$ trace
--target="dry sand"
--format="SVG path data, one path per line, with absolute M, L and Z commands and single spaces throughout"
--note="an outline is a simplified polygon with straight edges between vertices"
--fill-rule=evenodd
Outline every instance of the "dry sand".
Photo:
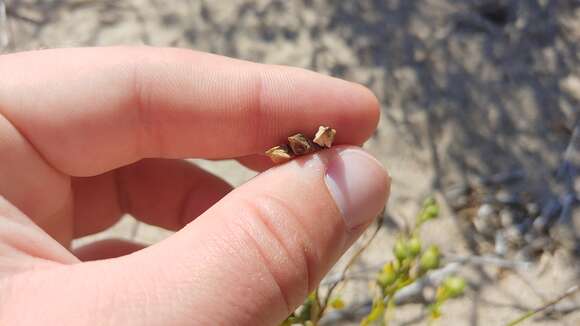
M 577 1 L 519 1 L 389 0 L 332 1 L 328 0 L 276 1 L 272 0 L 190 1 L 133 0 L 129 1 L 93 1 L 87 0 L 7 1 L 9 13 L 3 37 L 7 36 L 5 51 L 72 46 L 132 44 L 186 47 L 266 63 L 299 66 L 364 84 L 371 88 L 381 100 L 383 113 L 377 134 L 364 146 L 387 166 L 393 178 L 392 193 L 388 209 L 398 220 L 411 218 L 418 211 L 418 203 L 429 193 L 442 194 L 450 185 L 463 182 L 478 182 L 481 178 L 516 167 L 527 171 L 525 188 L 539 197 L 559 190 L 553 176 L 579 115 L 580 99 L 580 6 Z M 501 270 L 493 266 L 470 265 L 460 270 L 472 286 L 466 296 L 447 304 L 440 325 L 499 325 L 559 294 L 578 281 L 579 261 L 559 250 L 542 258 L 544 266 L 516 272 Z M 453 211 L 445 207 L 443 217 L 434 223 L 424 235 L 426 241 L 439 244 L 444 251 L 462 255 L 470 255 L 470 234 L 463 229 Z M 122 236 L 152 244 L 167 236 L 168 232 L 126 218 L 112 230 L 77 242 L 82 243 L 98 237 Z M 392 246 L 395 230 L 386 226 L 363 258 L 362 267 L 390 258 L 385 249 Z M 232 162 L 213 163 L 199 163 L 237 186 L 255 174 Z M 414 304 L 399 308 L 394 325 L 424 325 L 422 305 Z M 529 321 L 529 325 L 580 325 L 580 313 L 574 313 Z M 345 288 L 345 298 L 363 300 L 368 284 L 354 282 Z M 509 5 L 482 8 L 480 4 L 493 2 Z M 580 297 L 566 303 L 580 305 Z

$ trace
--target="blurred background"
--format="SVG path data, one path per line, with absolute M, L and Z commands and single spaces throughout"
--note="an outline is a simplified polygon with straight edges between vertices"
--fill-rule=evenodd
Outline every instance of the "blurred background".
M 441 206 L 441 217 L 422 231 L 423 241 L 440 245 L 448 263 L 469 282 L 466 295 L 445 305 L 440 325 L 500 325 L 561 294 L 580 281 L 580 206 L 580 0 L 342 0 L 254 0 L 192 1 L 130 0 L 106 1 L 83 0 L 0 0 L 0 51 L 4 53 L 58 47 L 109 45 L 145 45 L 190 48 L 258 62 L 298 66 L 363 84 L 373 90 L 382 103 L 382 118 L 377 132 L 365 147 L 382 161 L 393 177 L 392 193 L 382 229 L 352 271 L 372 275 L 393 255 L 389 252 L 399 229 L 412 222 L 424 198 L 433 194 Z M 343 311 L 332 311 L 324 323 L 351 325 L 369 306 L 369 281 L 354 279 L 340 289 L 347 306 Z M 78 245 L 97 238 L 124 237 L 152 244 L 169 235 L 167 231 L 139 223 L 127 216 L 111 230 L 76 241 Z M 530 325 L 580 325 L 580 296 L 571 296 L 526 322 Z M 400 303 L 393 325 L 425 325 L 426 303 L 433 288 L 428 283 L 413 297 Z M 195 161 L 237 186 L 255 174 L 232 162 Z

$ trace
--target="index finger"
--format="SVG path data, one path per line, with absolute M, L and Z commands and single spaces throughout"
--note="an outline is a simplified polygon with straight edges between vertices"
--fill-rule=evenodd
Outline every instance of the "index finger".
M 147 157 L 180 158 L 188 157 L 225 158 L 244 156 L 260 152 L 283 141 L 287 135 L 296 132 L 314 132 L 318 125 L 330 125 L 339 131 L 336 142 L 356 144 L 364 142 L 372 133 L 378 121 L 379 113 L 378 102 L 369 90 L 356 84 L 295 68 L 257 64 L 188 50 L 161 48 L 88 48 L 47 50 L 0 56 L 0 113 L 15 126 L 52 166 L 65 173 L 76 176 L 96 175 Z

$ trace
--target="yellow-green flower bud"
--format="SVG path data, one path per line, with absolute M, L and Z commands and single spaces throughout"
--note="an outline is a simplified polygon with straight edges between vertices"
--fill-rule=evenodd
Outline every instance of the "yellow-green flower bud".
M 427 197 L 423 203 L 423 207 L 429 206 L 436 205 L 436 202 L 434 198 L 432 197 L 428 197 L 428 199 Z
M 384 288 L 389 286 L 394 283 L 397 277 L 396 273 L 395 268 L 392 262 L 385 264 L 381 273 L 379 274 L 378 279 L 379 284 Z
M 400 239 L 396 241 L 396 242 L 393 249 L 393 252 L 396 258 L 400 261 L 402 261 L 409 256 L 409 252 L 406 241 L 402 239 Z
M 345 307 L 345 303 L 344 302 L 340 297 L 335 297 L 337 298 L 332 299 L 330 303 L 330 306 L 335 309 L 338 310 L 342 309 Z
M 401 262 L 398 260 L 393 260 L 391 263 L 395 272 L 398 273 L 400 271 L 401 267 Z
M 429 219 L 433 219 L 438 217 L 439 215 L 439 207 L 436 205 L 438 204 L 434 204 L 426 207 L 424 212 L 428 218 Z
M 436 201 L 431 197 L 430 196 L 423 204 L 422 209 L 419 215 L 419 222 L 420 224 L 432 219 L 437 218 L 439 214 L 439 208 Z
M 465 289 L 466 285 L 466 283 L 464 279 L 460 277 L 454 276 L 448 278 L 444 281 L 443 286 L 450 298 L 451 297 L 456 297 L 462 295 Z
M 418 256 L 421 252 L 421 243 L 420 239 L 416 237 L 412 237 L 408 242 L 407 245 L 409 253 L 411 257 L 414 257 Z
M 440 259 L 440 252 L 438 247 L 434 245 L 432 245 L 423 253 L 420 259 L 420 265 L 421 269 L 425 271 L 433 269 L 435 269 L 439 267 Z

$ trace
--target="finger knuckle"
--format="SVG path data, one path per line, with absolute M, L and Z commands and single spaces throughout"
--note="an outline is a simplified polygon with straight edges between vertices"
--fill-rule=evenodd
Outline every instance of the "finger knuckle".
M 300 302 L 312 287 L 311 280 L 315 279 L 316 264 L 319 260 L 319 256 L 313 243 L 300 221 L 302 219 L 298 211 L 282 199 L 266 194 L 262 194 L 248 199 L 242 199 L 242 211 L 247 212 L 247 218 L 238 219 L 240 226 L 245 229 L 245 233 L 249 235 L 252 245 L 256 246 L 263 259 L 264 266 L 273 277 L 290 309 Z

